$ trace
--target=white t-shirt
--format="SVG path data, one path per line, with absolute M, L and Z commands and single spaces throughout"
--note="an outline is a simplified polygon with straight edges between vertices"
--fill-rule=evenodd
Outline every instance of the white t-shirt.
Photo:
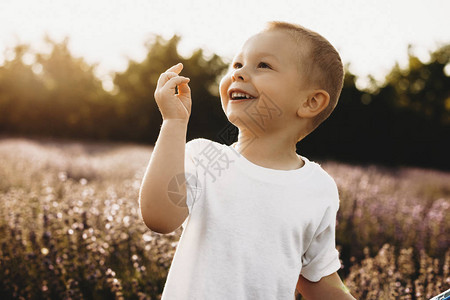
M 295 170 L 278 170 L 262 167 L 251 162 L 233 148 L 207 139 L 200 138 L 189 141 L 186 145 L 185 170 L 188 183 L 187 203 L 190 214 L 183 224 L 183 231 L 172 262 L 162 296 L 162 300 L 199 299 L 293 299 L 298 278 L 300 274 L 311 281 L 317 282 L 324 276 L 330 275 L 340 268 L 339 254 L 335 247 L 335 234 L 336 214 L 339 207 L 339 197 L 337 187 L 332 177 L 317 164 L 302 156 L 305 165 Z

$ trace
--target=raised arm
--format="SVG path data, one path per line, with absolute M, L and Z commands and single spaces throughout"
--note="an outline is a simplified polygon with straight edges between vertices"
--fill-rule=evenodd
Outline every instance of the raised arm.
M 154 231 L 165 234 L 173 231 L 181 225 L 188 215 L 188 208 L 184 205 L 177 205 L 168 197 L 168 184 L 177 174 L 184 174 L 184 162 L 187 126 L 191 110 L 191 102 L 190 89 L 188 85 L 189 79 L 178 75 L 183 67 L 181 63 L 172 67 L 160 76 L 155 93 L 155 99 L 162 115 L 163 121 L 161 129 L 141 184 L 139 195 L 140 210 L 143 220 L 147 227 Z M 182 185 L 179 192 L 186 195 L 186 186 Z M 176 94 L 176 87 L 178 87 L 178 94 Z
M 330 299 L 337 300 L 356 300 L 350 293 L 341 280 L 338 274 L 336 272 L 332 274 L 324 277 L 317 282 L 312 282 L 308 280 L 301 275 L 300 274 L 296 289 L 305 299 L 310 300 Z

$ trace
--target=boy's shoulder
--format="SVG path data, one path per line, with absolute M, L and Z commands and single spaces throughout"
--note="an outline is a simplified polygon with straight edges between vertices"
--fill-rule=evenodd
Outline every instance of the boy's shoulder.
M 310 190 L 326 196 L 326 198 L 336 199 L 334 205 L 339 206 L 339 194 L 337 185 L 333 177 L 322 167 L 320 163 L 310 160 L 304 156 L 300 156 L 304 159 L 305 165 L 301 168 L 307 168 L 303 174 L 310 174 L 304 178 L 308 178 L 307 182 L 305 182 Z M 186 148 L 192 156 L 211 155 L 215 151 L 218 153 L 224 150 L 228 146 L 206 138 L 194 138 L 186 143 Z
M 220 150 L 226 147 L 230 147 L 225 144 L 220 143 L 206 138 L 193 138 L 186 143 L 186 148 L 188 148 L 194 153 L 198 154 L 208 148 Z M 314 178 L 322 183 L 332 187 L 336 187 L 336 184 L 333 178 L 329 173 L 324 170 L 320 164 L 314 161 L 310 160 L 306 156 L 301 156 L 305 161 L 307 169 L 308 168 L 314 169 Z
M 333 177 L 322 167 L 320 163 L 314 161 L 304 156 L 300 156 L 306 161 L 304 162 L 308 165 L 306 167 L 314 169 L 314 179 L 319 180 L 321 183 L 334 188 L 337 186 L 335 181 Z M 214 148 L 219 150 L 225 147 L 230 147 L 225 144 L 220 143 L 206 138 L 193 138 L 186 143 L 186 147 L 190 149 L 195 153 L 199 153 L 210 147 L 210 151 Z
M 315 165 L 316 171 L 320 177 L 332 186 L 336 186 L 336 183 L 333 177 L 322 167 L 320 163 L 314 161 L 310 161 L 311 163 Z
M 227 147 L 227 145 L 216 142 L 217 141 L 210 140 L 206 138 L 193 138 L 186 143 L 186 149 L 188 149 L 192 152 L 197 154 L 202 152 L 203 151 L 213 150 L 215 149 L 219 151 L 224 147 Z
M 339 207 L 339 193 L 337 185 L 333 177 L 317 162 L 311 161 L 311 164 L 315 164 L 315 169 L 312 186 L 319 190 L 323 193 L 325 193 L 335 200 L 334 206 Z
M 191 146 L 195 146 L 203 144 L 212 143 L 217 143 L 215 142 L 205 138 L 194 138 L 190 140 L 185 144 Z

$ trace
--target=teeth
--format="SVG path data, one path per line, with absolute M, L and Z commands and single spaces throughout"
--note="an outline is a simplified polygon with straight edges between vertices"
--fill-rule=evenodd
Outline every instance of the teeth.
M 231 95 L 231 96 L 233 99 L 238 98 L 244 98 L 248 99 L 253 98 L 253 97 L 249 95 L 244 93 L 234 92 Z

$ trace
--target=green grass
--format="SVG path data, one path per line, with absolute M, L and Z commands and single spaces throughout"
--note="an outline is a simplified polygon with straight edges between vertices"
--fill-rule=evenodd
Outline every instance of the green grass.
M 159 299 L 176 246 L 181 233 L 181 228 L 168 236 L 149 231 L 141 220 L 138 203 L 139 187 L 153 147 L 129 144 L 58 141 L 15 138 L 2 138 L 0 145 L 0 299 L 59 299 L 63 298 L 82 299 Z M 336 235 L 343 265 L 340 274 L 353 295 L 359 299 L 423 299 L 436 295 L 450 287 L 450 244 L 450 173 L 411 168 L 386 169 L 375 166 L 353 166 L 335 162 L 322 162 L 322 167 L 334 177 L 339 188 L 341 201 Z

